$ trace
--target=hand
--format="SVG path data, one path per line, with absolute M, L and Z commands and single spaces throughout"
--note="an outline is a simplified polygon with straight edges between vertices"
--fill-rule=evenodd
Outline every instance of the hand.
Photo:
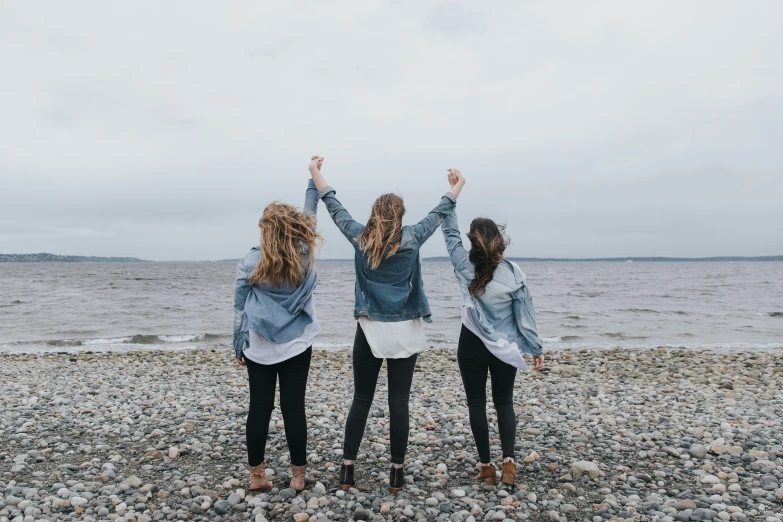
M 459 182 L 463 184 L 465 183 L 465 179 L 459 170 L 453 168 L 449 168 L 448 173 L 449 183 L 453 186 Z
M 543 355 L 534 355 L 533 358 L 533 367 L 532 369 L 537 371 L 543 368 L 545 359 Z
M 246 366 L 246 362 L 244 358 L 245 357 L 240 357 L 242 358 L 237 358 L 237 363 L 241 366 Z
M 309 168 L 312 172 L 313 169 L 320 171 L 324 158 L 316 155 L 314 155 L 311 159 L 309 166 Z

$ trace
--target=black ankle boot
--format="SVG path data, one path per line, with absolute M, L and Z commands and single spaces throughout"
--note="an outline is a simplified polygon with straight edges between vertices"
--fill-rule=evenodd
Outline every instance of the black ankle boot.
M 396 468 L 393 464 L 390 470 L 390 492 L 394 494 L 398 493 L 402 489 L 404 480 L 404 470 L 402 467 Z
M 342 463 L 340 473 L 340 489 L 344 491 L 348 490 L 355 485 L 354 472 L 354 464 L 348 465 Z

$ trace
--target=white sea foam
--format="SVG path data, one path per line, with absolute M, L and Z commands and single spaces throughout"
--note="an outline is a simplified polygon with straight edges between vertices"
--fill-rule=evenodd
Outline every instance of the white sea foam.
M 86 346 L 97 345 L 107 345 L 129 343 L 132 338 L 130 337 L 120 337 L 116 338 L 101 338 L 81 340 L 81 344 Z
M 193 334 L 171 335 L 159 335 L 158 337 L 161 341 L 173 343 L 184 342 L 188 342 L 192 341 L 203 340 L 206 336 L 205 332 L 200 334 Z

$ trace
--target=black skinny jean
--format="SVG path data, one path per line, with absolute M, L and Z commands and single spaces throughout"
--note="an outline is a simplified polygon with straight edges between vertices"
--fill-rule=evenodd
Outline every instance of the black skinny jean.
M 486 408 L 486 385 L 488 371 L 491 376 L 493 402 L 497 413 L 503 458 L 509 457 L 514 458 L 516 422 L 513 404 L 513 393 L 516 368 L 500 360 L 487 349 L 482 340 L 463 325 L 459 340 L 457 356 L 467 400 L 471 428 L 476 444 L 481 463 L 490 463 L 490 454 L 489 431 Z
M 285 432 L 291 458 L 291 464 L 297 466 L 306 465 L 307 428 L 305 409 L 305 393 L 312 352 L 312 346 L 301 354 L 279 363 L 271 365 L 262 365 L 245 358 L 249 377 L 250 395 L 250 403 L 246 426 L 246 439 L 248 451 L 248 465 L 256 466 L 264 462 L 266 445 L 271 414 L 273 410 L 277 377 L 280 377 L 280 406 L 284 420 Z
M 354 396 L 346 424 L 343 458 L 347 460 L 355 460 L 362 440 L 383 360 L 374 356 L 361 327 L 357 324 L 353 353 Z M 403 464 L 407 448 L 409 432 L 409 399 L 413 376 L 417 358 L 417 353 L 407 358 L 395 359 L 387 359 L 388 383 L 388 396 L 390 415 L 390 431 L 391 461 L 395 464 Z

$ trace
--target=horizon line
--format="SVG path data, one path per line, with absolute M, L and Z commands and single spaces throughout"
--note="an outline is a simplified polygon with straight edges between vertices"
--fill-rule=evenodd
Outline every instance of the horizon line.
M 783 255 L 771 255 L 767 256 L 706 256 L 698 257 L 654 256 L 602 257 L 571 258 L 565 257 L 532 257 L 508 256 L 507 259 L 512 261 L 537 262 L 693 262 L 770 261 L 783 261 Z M 62 262 L 142 262 L 165 263 L 210 263 L 237 262 L 242 258 L 229 258 L 214 260 L 148 260 L 127 256 L 100 256 L 62 255 L 47 253 L 34 253 L 30 254 L 0 254 L 0 262 L 56 262 L 60 259 L 30 259 L 38 256 L 46 258 L 62 258 Z M 422 262 L 449 262 L 449 256 L 430 256 L 421 258 Z M 354 258 L 315 258 L 321 262 L 351 262 Z M 25 260 L 14 261 L 8 258 L 29 258 Z

